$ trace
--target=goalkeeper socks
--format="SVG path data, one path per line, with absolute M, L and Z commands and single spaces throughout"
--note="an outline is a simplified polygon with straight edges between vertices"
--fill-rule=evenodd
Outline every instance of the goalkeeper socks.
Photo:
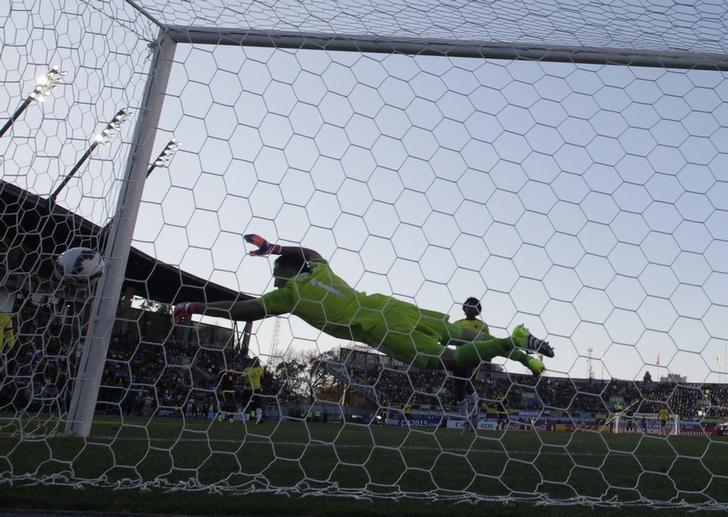
M 458 347 L 454 351 L 454 357 L 456 364 L 460 367 L 465 368 L 476 367 L 483 361 L 490 361 L 494 357 L 499 356 L 508 357 L 514 346 L 510 338 L 490 338 L 492 339 L 471 342 Z
M 545 367 L 543 363 L 539 360 L 534 357 L 529 357 L 526 366 L 532 373 L 534 376 L 538 376 L 544 371 Z
M 491 361 L 494 357 L 499 356 L 505 357 L 519 362 L 525 366 L 535 375 L 539 375 L 543 372 L 545 368 L 542 362 L 534 357 L 530 356 L 514 345 L 511 338 L 494 338 L 487 340 L 471 342 L 456 348 L 454 351 L 454 359 L 458 367 L 465 368 L 476 367 L 483 361 Z
M 545 369 L 543 362 L 536 358 L 523 352 L 520 348 L 514 348 L 509 355 L 509 359 L 520 362 L 522 364 L 531 371 L 534 376 L 540 375 Z

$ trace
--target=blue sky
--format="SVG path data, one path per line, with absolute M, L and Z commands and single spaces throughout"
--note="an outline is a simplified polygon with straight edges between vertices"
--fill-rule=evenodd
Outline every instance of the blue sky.
M 250 232 L 320 250 L 339 274 L 360 290 L 387 293 L 460 318 L 460 304 L 469 295 L 483 299 L 484 318 L 497 336 L 521 322 L 556 345 L 557 357 L 546 364 L 555 375 L 586 376 L 588 348 L 592 348 L 596 376 L 640 379 L 644 370 L 681 373 L 693 381 L 718 380 L 726 366 L 728 260 L 728 143 L 728 84 L 724 73 L 564 64 L 179 45 L 156 143 L 159 151 L 173 134 L 184 144 L 168 170 L 160 169 L 147 181 L 133 244 L 158 258 L 247 293 L 258 294 L 272 288 L 269 260 L 246 256 L 242 235 Z M 144 81 L 130 70 L 145 70 L 146 48 L 127 36 L 115 56 L 93 46 L 97 38 L 84 34 L 85 53 L 46 47 L 26 63 L 5 46 L 2 63 L 10 63 L 0 86 L 0 103 L 10 111 L 32 87 L 33 76 L 48 62 L 60 62 L 71 78 L 43 107 L 33 106 L 10 139 L 2 139 L 3 177 L 45 195 L 85 149 L 92 135 L 122 106 L 138 104 Z M 116 143 L 105 146 L 61 196 L 61 203 L 101 222 L 111 213 L 130 139 L 131 123 Z M 282 324 L 281 347 L 327 349 L 339 344 L 291 318 Z M 256 327 L 256 351 L 269 354 L 273 322 Z M 5 23 L 5 35 L 22 41 Z M 106 23 L 87 13 L 88 23 Z M 117 25 L 111 34 L 129 34 Z

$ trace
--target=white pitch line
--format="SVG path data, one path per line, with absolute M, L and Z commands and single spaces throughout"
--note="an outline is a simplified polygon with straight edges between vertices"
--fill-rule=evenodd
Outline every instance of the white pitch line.
M 505 451 L 459 448 L 439 448 L 424 446 L 407 446 L 397 447 L 377 446 L 358 444 L 335 444 L 318 441 L 306 442 L 276 442 L 259 438 L 242 440 L 182 438 L 174 441 L 170 447 L 180 442 L 237 444 L 242 445 L 246 443 L 269 443 L 275 446 L 297 446 L 330 447 L 349 449 L 366 449 L 379 448 L 393 450 L 406 450 L 425 451 L 454 452 L 489 454 L 554 456 L 593 457 L 601 457 L 613 455 L 634 456 L 638 455 L 622 451 L 610 451 L 606 453 L 574 452 L 545 451 L 541 452 L 529 450 L 511 450 Z M 126 441 L 169 442 L 169 439 L 155 438 L 99 436 L 93 436 L 88 440 Z M 663 455 L 649 454 L 650 458 L 674 458 L 676 455 Z
M 521 456 L 525 455 L 536 456 L 604 457 L 617 456 L 637 457 L 642 455 L 621 451 L 610 451 L 606 453 L 554 451 L 512 450 L 503 451 L 461 448 L 439 448 L 424 446 L 411 446 L 393 447 L 356 444 L 335 444 L 318 441 L 306 442 L 275 442 L 261 438 L 250 438 L 243 440 L 222 439 L 182 438 L 173 440 L 161 438 L 123 437 L 105 436 L 91 436 L 87 440 L 97 446 L 96 441 L 106 441 L 108 446 L 113 442 L 145 442 L 149 443 L 172 442 L 166 448 L 170 449 L 179 443 L 190 443 L 231 444 L 242 445 L 251 443 L 256 444 L 262 444 L 269 443 L 274 446 L 309 447 L 334 447 L 338 449 L 372 449 L 376 447 L 387 450 L 405 450 L 450 453 L 455 452 L 464 454 L 471 453 L 493 455 Z M 657 454 L 648 454 L 652 458 L 674 459 L 679 455 Z M 6 438 L 14 437 L 12 435 L 0 436 Z M 213 451 L 232 453 L 236 451 Z M 693 456 L 683 456 L 689 458 Z M 551 448 L 555 446 L 547 446 Z

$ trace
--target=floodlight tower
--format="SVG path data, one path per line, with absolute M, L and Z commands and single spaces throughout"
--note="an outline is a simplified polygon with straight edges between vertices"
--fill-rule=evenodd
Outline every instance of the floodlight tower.
M 147 171 L 147 177 L 149 177 L 156 168 L 164 167 L 168 167 L 174 155 L 181 147 L 181 143 L 173 136 L 160 154 L 152 164 Z
M 270 363 L 273 365 L 278 364 L 280 352 L 280 336 L 281 318 L 276 316 L 270 348 Z
M 169 166 L 174 155 L 181 148 L 181 143 L 174 137 L 172 137 L 160 154 L 148 168 L 146 174 L 147 179 L 155 169 Z M 111 226 L 113 220 L 110 220 L 102 227 L 98 234 L 99 248 L 102 248 L 107 239 Z
M 105 126 L 103 130 L 94 136 L 94 140 L 92 144 L 77 162 L 58 187 L 53 192 L 49 197 L 50 201 L 54 202 L 60 192 L 88 159 L 96 148 L 100 145 L 104 145 L 110 142 L 117 134 L 122 123 L 123 123 L 131 117 L 131 111 L 126 108 L 119 110 L 110 122 Z
M 587 370 L 588 375 L 588 379 L 591 380 L 594 378 L 592 359 L 593 348 L 589 347 L 587 350 L 588 352 L 588 357 L 587 362 L 588 372 Z
M 14 123 L 28 107 L 34 101 L 41 103 L 50 95 L 53 90 L 68 73 L 62 69 L 57 65 L 53 65 L 46 74 L 41 75 L 36 78 L 36 85 L 31 93 L 22 103 L 0 130 L 0 137 L 4 136 L 7 131 L 11 128 Z

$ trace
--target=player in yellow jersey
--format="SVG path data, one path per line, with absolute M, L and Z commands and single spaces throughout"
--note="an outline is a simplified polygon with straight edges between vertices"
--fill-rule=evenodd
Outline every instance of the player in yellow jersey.
M 468 297 L 462 305 L 462 308 L 465 318 L 459 320 L 453 323 L 463 328 L 486 335 L 490 335 L 488 325 L 479 318 L 479 317 L 482 312 L 482 306 L 480 301 L 474 297 Z
M 658 417 L 660 422 L 661 430 L 662 435 L 670 435 L 669 428 L 667 428 L 667 422 L 669 418 L 669 411 L 666 406 L 662 406 L 659 410 Z M 668 429 L 666 433 L 666 428 Z
M 445 368 L 451 370 L 478 366 L 483 361 L 489 361 L 496 356 L 511 357 L 525 365 L 535 375 L 539 375 L 545 370 L 542 361 L 523 352 L 539 353 L 553 358 L 553 349 L 547 342 L 532 336 L 523 325 L 517 326 L 508 338 L 495 338 L 451 323 L 445 314 L 420 308 L 412 304 L 381 294 L 368 294 L 356 291 L 332 271 L 328 263 L 314 250 L 293 246 L 282 246 L 270 243 L 258 235 L 251 234 L 244 237 L 246 241 L 259 247 L 250 254 L 260 256 L 279 255 L 273 270 L 275 290 L 256 298 L 211 303 L 185 302 L 177 304 L 173 310 L 174 321 L 179 321 L 196 313 L 242 321 L 253 321 L 276 315 L 291 313 L 333 337 L 364 343 L 396 359 L 422 368 L 433 369 Z M 450 345 L 458 345 L 454 350 Z
M 0 312 L 0 353 L 9 351 L 15 345 L 15 338 L 12 320 L 12 315 L 4 312 Z
M 262 423 L 262 408 L 256 395 L 260 393 L 262 389 L 262 380 L 264 371 L 260 364 L 260 360 L 256 357 L 251 364 L 243 369 L 243 376 L 244 384 L 243 399 L 244 411 L 249 414 L 256 424 Z
M 259 392 L 262 388 L 263 368 L 259 366 L 259 363 L 256 357 L 256 363 L 243 369 L 243 375 L 245 383 L 243 388 L 252 392 Z

